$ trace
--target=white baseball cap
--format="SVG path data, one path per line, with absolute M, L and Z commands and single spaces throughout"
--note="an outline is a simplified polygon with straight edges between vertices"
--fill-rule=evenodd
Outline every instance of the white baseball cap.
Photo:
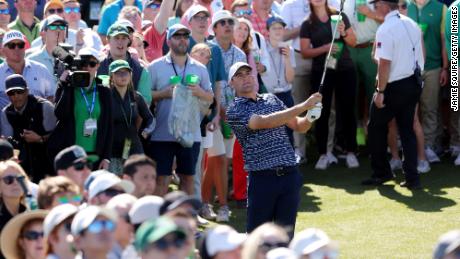
M 131 224 L 140 224 L 148 220 L 158 218 L 160 215 L 159 210 L 164 201 L 163 197 L 148 195 L 137 200 L 133 205 L 129 212 L 129 216 L 130 218 Z
M 72 204 L 66 203 L 68 204 L 65 204 L 59 205 L 53 208 L 48 214 L 44 220 L 43 226 L 44 228 L 44 236 L 47 237 L 51 234 L 55 227 L 62 223 L 65 220 L 78 212 L 78 207 Z
M 14 30 L 10 30 L 5 33 L 3 37 L 2 44 L 4 46 L 8 43 L 14 40 L 19 40 L 23 42 L 25 42 L 24 36 L 20 31 Z
M 207 8 L 201 5 L 192 5 L 186 12 L 187 21 L 189 21 L 197 14 L 201 12 L 203 12 L 210 16 L 210 13 Z
M 78 56 L 82 57 L 83 56 L 91 56 L 95 58 L 99 61 L 102 61 L 102 57 L 100 52 L 93 48 L 89 47 L 87 47 L 80 49 L 80 51 L 78 52 Z
M 71 231 L 72 235 L 77 236 L 84 230 L 88 228 L 91 223 L 95 220 L 98 215 L 103 216 L 107 218 L 115 223 L 117 220 L 117 216 L 116 212 L 110 209 L 103 207 L 91 205 L 87 207 L 80 210 L 75 216 L 72 222 L 71 227 Z
M 270 250 L 266 255 L 266 258 L 269 259 L 297 259 L 298 257 L 292 250 L 285 247 L 281 247 Z
M 220 225 L 209 231 L 206 241 L 206 249 L 208 254 L 212 257 L 216 255 L 217 253 L 222 252 L 231 251 L 235 249 L 244 243 L 248 235 L 239 233 L 231 227 L 226 225 Z
M 220 10 L 213 14 L 212 19 L 212 21 L 208 29 L 208 33 L 211 35 L 214 35 L 214 33 L 213 29 L 216 23 L 224 19 L 233 19 L 235 23 L 235 27 L 238 23 L 238 20 L 227 10 Z
M 329 238 L 325 232 L 319 229 L 315 228 L 308 228 L 295 235 L 293 239 L 290 244 L 289 248 L 295 252 L 299 256 L 306 255 L 311 253 L 327 245 L 331 244 L 332 240 Z
M 229 70 L 228 81 L 229 83 L 239 69 L 243 67 L 246 67 L 252 70 L 252 68 L 248 63 L 242 62 L 237 62 L 231 66 Z
M 101 192 L 106 190 L 114 186 L 117 186 L 121 188 L 127 193 L 131 193 L 133 192 L 135 187 L 133 183 L 131 181 L 125 180 L 120 179 L 119 177 L 112 173 L 103 173 L 105 174 L 98 175 L 91 183 L 89 187 L 89 192 L 88 199 L 90 200 L 94 197 Z

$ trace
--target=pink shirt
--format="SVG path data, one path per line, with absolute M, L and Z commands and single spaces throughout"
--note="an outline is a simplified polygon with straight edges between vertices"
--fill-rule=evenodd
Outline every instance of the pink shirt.
M 159 34 L 159 33 L 156 29 L 153 24 L 143 33 L 144 35 L 144 39 L 149 45 L 145 50 L 146 57 L 149 63 L 150 62 L 154 60 L 163 56 L 163 54 L 162 50 L 166 35 L 166 32 Z

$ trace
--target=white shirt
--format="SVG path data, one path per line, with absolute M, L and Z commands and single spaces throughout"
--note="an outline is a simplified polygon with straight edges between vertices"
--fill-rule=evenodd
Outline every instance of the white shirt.
M 267 40 L 266 44 L 266 48 L 268 52 L 268 56 L 271 64 L 272 70 L 270 73 L 266 73 L 262 74 L 262 80 L 268 92 L 276 94 L 277 93 L 287 92 L 292 89 L 292 84 L 286 81 L 286 70 L 284 58 L 280 53 L 278 48 L 273 48 Z M 293 68 L 296 66 L 293 48 L 289 47 L 290 53 L 290 63 Z
M 396 10 L 386 14 L 384 22 L 377 31 L 376 36 L 375 60 L 383 59 L 391 61 L 390 73 L 388 82 L 396 81 L 413 75 L 415 67 L 416 60 L 423 71 L 424 63 L 421 40 L 422 35 L 420 30 L 416 23 L 406 16 L 402 15 Z M 415 48 L 415 57 L 414 54 L 413 45 Z
M 368 17 L 365 18 L 365 21 L 359 22 L 357 18 L 359 13 L 356 4 L 356 0 L 347 0 L 344 4 L 344 12 L 347 16 L 351 24 L 352 28 L 355 33 L 357 40 L 357 44 L 360 44 L 374 41 L 376 32 L 380 24 L 375 21 L 375 20 Z M 367 7 L 374 11 L 373 5 L 367 3 Z

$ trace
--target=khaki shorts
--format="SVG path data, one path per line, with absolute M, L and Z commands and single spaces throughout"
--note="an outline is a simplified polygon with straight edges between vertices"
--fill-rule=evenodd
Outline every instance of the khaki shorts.
M 212 147 L 208 148 L 207 153 L 209 158 L 210 157 L 225 155 L 228 159 L 233 157 L 233 148 L 235 140 L 235 136 L 234 136 L 230 139 L 224 139 L 221 130 L 217 130 L 213 132 L 213 142 Z

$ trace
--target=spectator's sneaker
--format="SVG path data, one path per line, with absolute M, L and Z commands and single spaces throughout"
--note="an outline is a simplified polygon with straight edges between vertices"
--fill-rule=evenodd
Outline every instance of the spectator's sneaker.
M 358 168 L 359 166 L 359 162 L 355 155 L 356 154 L 349 153 L 348 155 L 347 153 L 346 159 L 346 163 L 348 168 Z
M 429 162 L 426 160 L 418 160 L 417 169 L 418 172 L 421 173 L 426 173 L 430 171 L 431 170 Z
M 225 206 L 221 206 L 218 211 L 216 219 L 217 222 L 229 222 L 230 212 L 229 208 L 226 204 Z
M 172 174 L 171 182 L 175 185 L 179 186 L 180 184 L 180 179 L 178 175 L 177 175 L 175 171 L 173 171 Z
M 320 170 L 324 170 L 328 168 L 329 164 L 329 159 L 327 155 L 321 155 L 317 162 L 315 166 L 315 169 Z
M 296 153 L 295 155 L 296 159 L 296 163 L 299 165 L 302 165 L 307 164 L 307 158 L 305 157 L 303 157 Z
M 459 154 L 454 162 L 455 167 L 456 166 L 460 166 L 460 154 Z
M 452 157 L 455 157 L 459 155 L 460 153 L 460 146 L 450 146 L 450 152 Z
M 327 152 L 327 157 L 330 165 L 331 164 L 336 164 L 338 163 L 338 159 L 334 156 L 332 152 Z
M 202 209 L 201 207 L 200 216 L 203 218 L 207 220 L 215 220 L 217 215 L 216 214 L 213 210 L 212 205 L 205 203 L 204 202 Z
M 440 160 L 436 153 L 429 147 L 428 146 L 425 150 L 425 154 L 428 161 L 429 162 L 431 163 L 440 162 Z
M 197 221 L 199 226 L 203 227 L 209 225 L 209 221 L 205 219 L 199 215 L 197 215 Z
M 392 158 L 389 163 L 390 163 L 391 170 L 393 171 L 397 170 L 401 170 L 402 168 L 402 161 L 400 159 L 396 159 Z

